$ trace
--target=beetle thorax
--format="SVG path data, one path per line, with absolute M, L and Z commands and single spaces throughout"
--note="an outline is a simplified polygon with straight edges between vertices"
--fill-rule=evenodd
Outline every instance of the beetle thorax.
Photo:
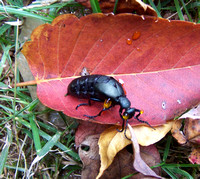
M 121 108 L 121 109 L 125 109 L 130 108 L 131 103 L 130 102 L 128 99 L 129 98 L 127 98 L 123 96 L 124 97 L 119 97 L 119 104 Z

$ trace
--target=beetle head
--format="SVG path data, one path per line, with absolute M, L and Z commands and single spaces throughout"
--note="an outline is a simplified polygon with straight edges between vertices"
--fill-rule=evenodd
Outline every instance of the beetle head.
M 135 116 L 135 112 L 140 112 L 136 115 L 135 119 L 136 118 L 137 120 L 141 113 L 142 114 L 143 114 L 143 110 L 139 110 L 135 108 L 129 108 L 125 110 L 122 116 L 124 120 L 130 119 L 131 118 Z
M 122 116 L 124 120 L 125 119 L 126 120 L 132 118 L 135 114 L 135 108 L 129 108 L 125 110 Z

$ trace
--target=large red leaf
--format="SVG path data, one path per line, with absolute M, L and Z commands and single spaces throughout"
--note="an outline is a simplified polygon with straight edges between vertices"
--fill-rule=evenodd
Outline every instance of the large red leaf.
M 68 85 L 81 71 L 83 67 L 88 68 L 92 74 L 99 74 L 112 75 L 117 79 L 121 79 L 125 82 L 124 86 L 133 107 L 143 109 L 144 113 L 140 119 L 146 120 L 152 125 L 160 125 L 194 105 L 200 101 L 200 78 L 199 74 L 200 70 L 200 26 L 192 23 L 176 21 L 170 21 L 162 19 L 156 19 L 152 17 L 144 17 L 128 14 L 122 14 L 115 16 L 111 15 L 107 16 L 102 14 L 93 14 L 79 19 L 73 15 L 62 15 L 58 17 L 50 24 L 42 25 L 35 29 L 32 34 L 30 42 L 26 42 L 22 51 L 27 59 L 32 72 L 37 82 L 37 91 L 38 97 L 44 105 L 56 110 L 63 111 L 66 115 L 87 120 L 83 116 L 84 114 L 93 115 L 97 114 L 102 107 L 102 103 L 94 102 L 92 106 L 83 106 L 76 110 L 74 109 L 79 103 L 86 102 L 70 96 L 65 97 Z M 104 112 L 102 116 L 97 118 L 94 122 L 116 124 L 122 123 L 118 111 L 120 106 L 116 106 L 109 111 Z M 127 39 L 132 37 L 135 31 L 141 32 L 141 36 L 130 45 L 127 44 Z M 130 125 L 136 125 L 140 123 L 135 120 L 130 120 Z

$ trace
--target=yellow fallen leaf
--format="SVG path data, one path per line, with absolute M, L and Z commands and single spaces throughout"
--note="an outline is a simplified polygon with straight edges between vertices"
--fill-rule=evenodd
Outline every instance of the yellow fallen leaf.
M 131 144 L 131 141 L 125 138 L 124 132 L 119 132 L 117 131 L 115 126 L 105 130 L 100 136 L 98 144 L 99 144 L 99 152 L 101 160 L 101 165 L 99 173 L 97 177 L 96 176 L 97 179 L 101 177 L 104 171 L 109 167 L 117 153 L 128 145 Z M 155 127 L 156 130 L 146 126 L 133 126 L 133 129 L 136 136 L 139 144 L 143 146 L 147 146 L 155 143 L 162 139 L 171 129 L 172 125 L 175 121 L 170 121 L 165 124 L 161 126 Z M 128 129 L 127 130 L 126 134 L 130 139 L 130 133 Z

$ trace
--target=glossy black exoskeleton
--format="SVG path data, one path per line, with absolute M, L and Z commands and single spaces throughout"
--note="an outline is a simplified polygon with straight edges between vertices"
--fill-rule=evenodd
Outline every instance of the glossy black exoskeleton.
M 88 103 L 82 103 L 77 106 L 76 109 L 81 106 L 84 105 L 91 105 L 91 100 L 100 102 L 104 102 L 104 106 L 102 110 L 96 115 L 95 116 L 91 116 L 85 115 L 89 118 L 94 118 L 101 115 L 102 112 L 107 110 L 111 108 L 116 105 L 120 105 L 119 114 L 123 121 L 121 133 L 124 129 L 124 126 L 125 122 L 123 122 L 133 117 L 139 121 L 145 123 L 150 126 L 149 122 L 143 121 L 138 118 L 142 112 L 141 110 L 135 108 L 131 108 L 131 103 L 127 97 L 121 84 L 116 80 L 112 77 L 107 76 L 103 75 L 87 75 L 74 79 L 68 86 L 68 91 L 66 95 L 71 95 L 80 98 L 89 99 Z M 135 117 L 135 113 L 139 113 L 136 115 Z

